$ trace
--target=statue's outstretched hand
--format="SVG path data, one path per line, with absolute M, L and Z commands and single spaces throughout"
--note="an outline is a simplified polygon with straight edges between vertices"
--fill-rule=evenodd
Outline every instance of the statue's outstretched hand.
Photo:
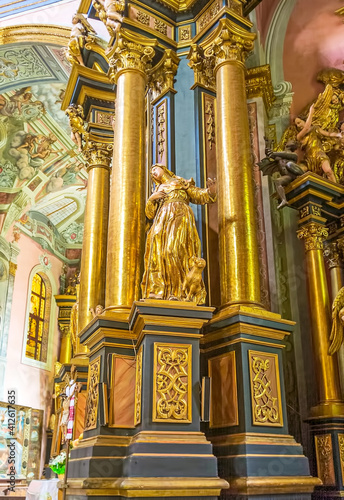
M 156 201 L 165 197 L 166 195 L 166 193 L 160 191 L 156 191 L 150 196 L 149 200 L 152 201 Z
M 217 193 L 217 183 L 216 179 L 207 178 L 207 185 L 208 191 L 211 196 L 215 196 Z

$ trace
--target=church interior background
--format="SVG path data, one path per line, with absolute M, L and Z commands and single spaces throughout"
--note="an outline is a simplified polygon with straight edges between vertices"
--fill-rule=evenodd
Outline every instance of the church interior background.
M 0 490 L 0 494 L 30 499 L 30 487 L 54 484 L 56 495 L 73 500 L 123 498 L 278 499 L 339 498 L 344 495 L 344 275 L 344 6 L 337 0 L 4 0 L 0 1 Z M 55 474 L 48 465 L 64 455 L 69 463 Z M 16 465 L 11 468 L 12 446 Z

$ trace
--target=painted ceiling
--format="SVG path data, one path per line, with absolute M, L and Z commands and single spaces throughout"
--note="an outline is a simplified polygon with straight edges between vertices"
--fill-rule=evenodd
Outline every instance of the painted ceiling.
M 0 208 L 1 236 L 8 239 L 19 229 L 37 241 L 45 248 L 67 261 L 73 261 L 79 257 L 82 240 L 84 212 L 87 178 L 84 166 L 84 160 L 71 139 L 68 120 L 61 108 L 61 104 L 70 71 L 70 67 L 64 56 L 64 49 L 58 46 L 26 43 L 0 46 Z

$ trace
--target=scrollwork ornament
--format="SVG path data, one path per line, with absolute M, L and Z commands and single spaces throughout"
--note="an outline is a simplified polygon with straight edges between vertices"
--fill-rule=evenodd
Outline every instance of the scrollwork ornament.
M 214 67 L 215 59 L 212 57 L 206 57 L 202 48 L 196 44 L 192 44 L 188 56 L 189 62 L 188 66 L 193 69 L 194 73 L 195 84 L 199 84 L 209 89 L 214 91 L 216 86 L 215 76 L 214 71 Z
M 99 388 L 100 366 L 100 357 L 90 363 L 88 383 L 85 416 L 85 430 L 95 429 L 97 425 L 98 403 Z
M 109 168 L 111 162 L 113 149 L 113 144 L 106 144 L 93 141 L 87 141 L 87 143 L 83 150 L 83 154 L 87 162 L 87 170 L 99 166 Z
M 123 35 L 119 34 L 113 54 L 109 61 L 111 82 L 116 83 L 119 73 L 124 70 L 135 70 L 144 73 L 151 68 L 151 62 L 155 54 L 153 47 L 144 45 L 140 43 L 128 40 Z
M 297 231 L 297 238 L 305 240 L 305 248 L 306 252 L 313 250 L 323 250 L 323 245 L 324 241 L 328 236 L 328 229 L 320 224 L 312 223 L 306 225 Z

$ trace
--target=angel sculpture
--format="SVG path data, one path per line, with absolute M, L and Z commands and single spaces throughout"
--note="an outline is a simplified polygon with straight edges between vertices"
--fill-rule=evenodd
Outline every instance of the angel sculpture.
M 82 150 L 82 140 L 83 138 L 87 140 L 88 134 L 84 128 L 84 115 L 82 106 L 74 104 L 71 104 L 65 111 L 69 119 L 71 130 L 71 138 L 74 143 L 78 146 L 78 151 L 81 152 Z
M 298 147 L 298 143 L 294 141 L 288 141 L 283 152 L 273 152 L 271 148 L 272 144 L 265 138 L 266 144 L 265 154 L 268 156 L 258 163 L 263 175 L 271 175 L 277 172 L 281 175 L 274 180 L 275 187 L 281 201 L 277 208 L 277 210 L 289 205 L 287 201 L 284 188 L 292 182 L 297 177 L 303 174 L 304 172 L 300 166 L 296 162 L 298 161 L 298 157 L 295 152 Z
M 125 8 L 125 4 L 124 0 L 93 0 L 93 4 L 98 13 L 99 18 L 104 22 L 111 36 L 113 36 L 117 33 L 120 28 L 123 21 L 123 13 Z
M 73 16 L 72 21 L 73 27 L 71 31 L 70 39 L 67 50 L 66 55 L 68 61 L 72 64 L 76 63 L 85 66 L 82 53 L 82 49 L 85 47 L 86 37 L 90 34 L 96 34 L 95 30 L 92 27 L 86 19 L 82 14 L 77 13 Z
M 325 130 L 320 127 L 313 125 L 313 117 L 315 109 L 315 105 L 313 103 L 309 111 L 306 121 L 299 117 L 295 118 L 295 124 L 298 130 L 296 138 L 301 144 L 305 154 L 305 161 L 309 170 L 318 174 L 324 173 L 330 181 L 337 182 L 331 167 L 329 158 L 326 153 L 322 141 L 322 137 L 340 137 L 339 132 L 330 132 Z
M 330 344 L 328 352 L 330 356 L 337 352 L 340 348 L 343 342 L 343 337 L 344 331 L 343 327 L 344 323 L 344 287 L 342 287 L 337 294 L 333 302 L 332 309 L 332 327 L 330 337 Z

